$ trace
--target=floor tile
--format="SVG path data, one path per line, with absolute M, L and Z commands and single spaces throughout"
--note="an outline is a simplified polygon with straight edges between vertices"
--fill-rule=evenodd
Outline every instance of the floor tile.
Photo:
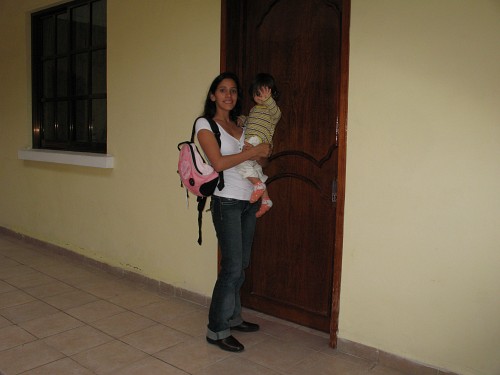
M 146 357 L 147 354 L 119 341 L 112 341 L 110 342 L 89 350 L 70 357 L 83 366 L 98 374 L 106 374 L 117 371 Z
M 39 272 L 32 268 L 21 264 L 12 266 L 4 267 L 0 267 L 0 279 L 5 280 L 11 277 L 14 277 Z
M 131 333 L 136 332 L 156 324 L 154 321 L 129 311 L 126 311 L 109 317 L 101 319 L 91 323 L 91 325 L 109 335 L 118 338 Z
M 128 286 L 126 281 L 112 279 L 110 280 L 106 279 L 104 280 L 98 281 L 87 284 L 83 284 L 78 286 L 83 290 L 100 298 L 105 299 L 110 299 L 130 292 L 137 291 L 137 288 L 129 285 Z
M 85 368 L 73 360 L 69 358 L 64 358 L 48 364 L 41 366 L 29 371 L 23 373 L 22 375 L 59 375 L 93 375 L 93 372 Z
M 246 349 L 241 355 L 245 358 L 261 365 L 275 370 L 284 372 L 289 370 L 298 364 L 316 353 L 315 351 L 306 347 L 293 344 L 289 342 L 281 341 L 277 339 L 272 338 Z
M 0 314 L 2 314 L 2 309 L 19 305 L 24 304 L 28 302 L 35 301 L 34 297 L 18 289 L 14 289 L 14 290 L 6 292 L 0 294 Z
M 19 262 L 28 265 L 30 260 L 37 260 L 49 257 L 44 254 L 44 250 L 40 251 L 36 246 L 30 244 L 17 242 L 18 243 L 14 243 L 13 252 L 9 256 Z
M 281 320 L 272 318 L 266 316 L 265 319 L 260 316 L 260 314 L 255 315 L 251 313 L 246 312 L 246 309 L 244 309 L 243 314 L 243 319 L 260 325 L 260 331 L 264 332 L 270 335 L 278 338 L 287 332 L 288 330 L 293 329 L 292 325 L 286 324 Z
M 23 245 L 18 246 L 14 245 L 11 247 L 11 251 L 8 255 L 9 258 L 21 264 L 23 264 L 28 265 L 25 260 L 35 257 L 40 257 L 41 253 L 34 251 L 28 247 Z
M 190 336 L 178 331 L 163 325 L 158 324 L 142 330 L 123 337 L 122 336 L 121 340 L 136 348 L 149 354 L 153 354 L 176 345 L 183 342 L 190 340 Z
M 193 373 L 193 375 L 232 375 L 236 374 L 241 375 L 280 375 L 281 373 L 265 367 L 241 357 L 237 355 L 235 355 L 217 362 L 212 365 L 199 370 Z M 312 375 L 314 373 L 307 373 Z
M 83 325 L 84 323 L 62 312 L 59 312 L 54 314 L 20 323 L 18 324 L 27 331 L 39 338 L 43 338 L 76 328 Z
M 353 375 L 366 375 L 369 370 L 375 365 L 372 362 L 345 355 L 329 355 L 322 353 L 315 353 L 297 364 L 288 370 L 288 375 L 301 375 L 305 373 L 309 373 L 317 375 L 328 375 L 332 374 Z
M 8 349 L 33 341 L 37 340 L 37 338 L 25 330 L 15 325 L 11 325 L 0 329 L 0 351 Z
M 80 288 L 82 284 L 89 283 L 93 281 L 96 277 L 100 277 L 100 273 L 82 266 L 78 266 L 77 264 L 70 263 L 66 263 L 66 264 L 50 266 L 44 269 L 44 273 L 77 288 Z
M 124 308 L 129 309 L 136 308 L 148 305 L 152 303 L 161 302 L 163 301 L 163 298 L 158 295 L 157 293 L 153 293 L 146 290 L 138 289 L 140 290 L 135 290 L 121 294 L 115 297 L 110 298 L 109 301 Z
M 2 256 L 0 256 L 0 271 L 1 273 L 1 269 L 9 268 L 14 266 L 18 266 L 21 265 L 20 263 L 15 260 L 8 257 Z
M 204 336 L 206 335 L 208 320 L 208 309 L 202 309 L 186 313 L 166 322 L 165 325 L 187 334 L 191 336 Z
M 30 288 L 24 288 L 25 292 L 39 299 L 50 297 L 76 290 L 72 287 L 65 283 L 55 280 L 47 284 L 34 286 Z
M 0 375 L 87 375 L 91 374 L 132 375 L 223 375 L 228 374 L 253 375 L 407 375 L 414 372 L 408 363 L 388 355 L 365 360 L 344 354 L 328 347 L 329 335 L 244 308 L 243 319 L 260 324 L 261 330 L 253 333 L 232 332 L 246 347 L 242 353 L 228 353 L 205 341 L 208 307 L 179 298 L 158 293 L 141 285 L 91 266 L 78 259 L 52 254 L 45 249 L 16 239 L 0 235 Z M 437 373 L 432 369 L 417 374 Z
M 42 340 L 47 344 L 68 356 L 71 356 L 76 354 L 96 347 L 109 342 L 113 340 L 113 338 L 89 326 L 84 326 L 61 333 Z
M 421 365 L 411 361 L 387 352 L 380 351 L 378 361 L 379 365 L 391 368 L 396 369 L 401 372 L 410 374 L 415 375 L 436 375 L 436 370 L 434 369 L 422 366 Z
M 179 344 L 155 354 L 154 356 L 180 369 L 189 373 L 194 373 L 219 361 L 230 356 L 231 353 L 223 351 L 219 348 L 206 342 L 205 338 L 198 337 Z
M 252 334 L 242 332 L 234 331 L 234 329 L 231 333 L 234 337 L 244 345 L 247 350 L 253 346 L 257 345 L 265 341 L 273 338 L 273 337 L 261 330 L 254 332 L 250 333 Z
M 0 294 L 3 293 L 11 291 L 16 290 L 16 288 L 9 284 L 1 280 L 0 281 Z
M 96 300 L 98 301 L 91 302 L 84 305 L 73 308 L 66 310 L 67 313 L 87 323 L 93 322 L 97 320 L 117 314 L 126 310 L 120 307 L 103 300 Z
M 14 286 L 21 289 L 29 288 L 30 287 L 48 284 L 55 281 L 55 279 L 40 272 L 34 270 L 33 272 L 21 275 L 17 275 L 6 278 L 4 278 L 5 281 Z
M 285 341 L 295 343 L 299 343 L 304 346 L 308 347 L 314 350 L 329 350 L 329 337 L 320 335 L 316 333 L 311 333 L 305 330 L 299 329 L 288 329 L 278 336 L 279 338 Z
M 71 308 L 82 306 L 94 301 L 98 301 L 98 297 L 95 296 L 83 291 L 72 288 L 74 287 L 69 287 L 73 289 L 67 292 L 47 297 L 41 297 L 45 302 L 59 309 L 63 310 L 67 310 Z
M 23 263 L 35 269 L 44 273 L 47 267 L 60 266 L 65 263 L 65 257 L 61 255 L 53 254 L 47 254 L 46 256 L 42 256 L 43 251 L 37 251 L 37 255 L 32 257 L 23 259 Z
M 189 374 L 168 364 L 155 358 L 149 357 L 129 365 L 117 371 L 112 373 L 112 375 L 187 375 Z
M 93 277 L 94 273 L 81 265 L 76 263 L 68 262 L 59 262 L 45 268 L 44 273 L 55 278 L 59 280 L 63 280 L 67 278 L 76 277 L 85 277 L 85 280 L 91 280 L 91 277 Z
M 13 238 L 9 236 L 3 235 L 1 235 L 0 238 L 0 253 L 2 253 L 1 250 L 6 248 L 12 244 L 12 242 Z
M 9 375 L 19 374 L 24 371 L 30 370 L 35 368 L 55 361 L 64 357 L 64 355 L 41 341 L 33 342 L 0 352 L 0 370 Z
M 399 371 L 386 367 L 378 365 L 372 369 L 364 375 L 408 375 L 408 373 L 399 372 Z
M 42 317 L 53 314 L 58 312 L 57 309 L 41 301 L 35 300 L 24 304 L 6 308 L 0 310 L 0 314 L 2 315 L 16 324 L 22 322 Z
M 135 312 L 139 314 L 161 323 L 166 323 L 175 318 L 180 316 L 200 309 L 200 306 L 189 302 L 170 297 L 163 300 L 163 301 L 132 309 Z
M 13 325 L 13 323 L 7 319 L 0 315 L 0 328 L 3 328 L 8 326 Z

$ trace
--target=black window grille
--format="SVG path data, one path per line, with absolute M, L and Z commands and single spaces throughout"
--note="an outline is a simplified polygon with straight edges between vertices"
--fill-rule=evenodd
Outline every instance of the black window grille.
M 107 96 L 106 73 L 106 37 L 107 33 L 106 0 L 77 0 L 32 14 L 32 68 L 33 116 L 33 148 L 105 153 L 107 136 Z

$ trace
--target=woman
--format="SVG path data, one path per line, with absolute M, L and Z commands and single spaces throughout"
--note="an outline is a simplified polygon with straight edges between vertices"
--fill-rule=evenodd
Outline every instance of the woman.
M 212 82 L 205 102 L 204 117 L 213 118 L 219 127 L 221 144 L 220 148 L 207 120 L 201 117 L 196 123 L 196 132 L 199 143 L 210 163 L 216 171 L 224 171 L 224 186 L 222 190 L 217 189 L 211 199 L 211 209 L 213 221 L 219 243 L 221 254 L 220 271 L 214 288 L 210 307 L 207 334 L 207 341 L 227 351 L 238 352 L 244 350 L 244 346 L 231 335 L 231 329 L 246 332 L 254 332 L 260 328 L 257 324 L 246 322 L 241 317 L 240 289 L 244 281 L 245 275 L 244 270 L 248 267 L 256 220 L 256 214 L 260 203 L 249 203 L 253 188 L 252 184 L 238 173 L 235 167 L 242 162 L 248 160 L 255 160 L 268 157 L 271 151 L 270 145 L 264 143 L 254 147 L 245 145 L 243 128 L 237 125 L 237 119 L 241 112 L 240 87 L 236 75 L 229 73 L 222 73 Z

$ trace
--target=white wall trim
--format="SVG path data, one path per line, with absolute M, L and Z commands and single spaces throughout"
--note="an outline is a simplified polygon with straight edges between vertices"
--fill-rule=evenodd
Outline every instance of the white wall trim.
M 18 152 L 18 159 L 24 160 L 55 163 L 100 168 L 105 168 L 110 169 L 114 168 L 114 156 L 107 154 L 88 153 L 80 152 L 63 151 L 39 149 L 20 149 Z

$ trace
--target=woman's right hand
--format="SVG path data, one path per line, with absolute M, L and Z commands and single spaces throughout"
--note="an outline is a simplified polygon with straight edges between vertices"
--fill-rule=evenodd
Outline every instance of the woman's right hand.
M 254 157 L 251 158 L 251 160 L 257 160 L 263 158 L 267 158 L 271 155 L 272 149 L 270 144 L 268 143 L 262 143 L 253 147 L 252 150 L 254 153 Z

